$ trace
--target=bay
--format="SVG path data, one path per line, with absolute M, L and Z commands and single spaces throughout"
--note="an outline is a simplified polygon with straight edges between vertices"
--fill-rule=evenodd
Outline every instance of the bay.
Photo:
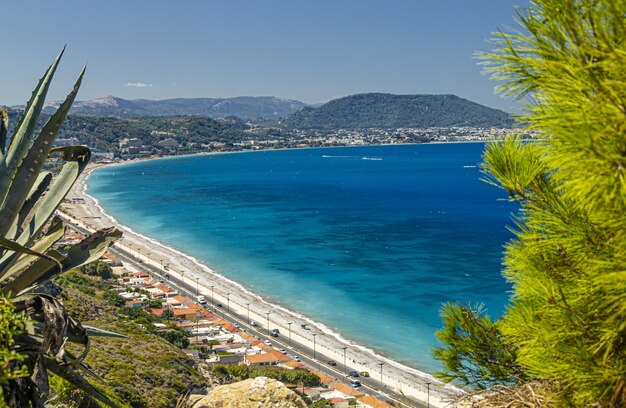
M 138 232 L 194 256 L 213 269 L 269 299 L 308 316 L 338 332 L 404 364 L 430 372 L 439 368 L 430 351 L 436 343 L 434 333 L 440 326 L 439 310 L 443 302 L 459 300 L 485 304 L 492 317 L 503 312 L 510 288 L 501 275 L 502 246 L 513 237 L 506 228 L 516 207 L 507 201 L 502 191 L 481 181 L 479 166 L 484 143 L 459 143 L 288 150 L 182 157 L 140 162 L 97 169 L 88 180 L 88 193 L 96 197 L 109 214 Z

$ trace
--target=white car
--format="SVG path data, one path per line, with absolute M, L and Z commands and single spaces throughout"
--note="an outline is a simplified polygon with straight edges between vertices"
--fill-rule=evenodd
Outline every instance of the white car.
M 272 344 L 271 341 L 267 340 L 265 340 L 264 343 L 269 346 L 273 345 Z
M 301 360 L 299 356 L 295 355 L 294 357 L 293 355 L 293 360 L 297 362 L 301 362 Z

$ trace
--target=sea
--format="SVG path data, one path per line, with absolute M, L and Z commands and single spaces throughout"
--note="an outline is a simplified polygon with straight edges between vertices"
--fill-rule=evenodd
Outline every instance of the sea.
M 499 317 L 506 306 L 511 286 L 501 277 L 503 245 L 514 237 L 508 228 L 518 208 L 506 199 L 505 192 L 481 180 L 480 162 L 485 143 L 430 144 L 301 149 L 190 156 L 153 160 L 100 168 L 88 180 L 88 191 L 109 214 L 132 229 L 197 258 L 211 268 L 268 299 L 326 325 L 343 336 L 367 346 L 388 357 L 422 371 L 433 372 L 441 367 L 430 352 L 437 343 L 435 333 L 441 326 L 440 310 L 443 303 L 458 301 L 484 305 L 489 315 Z

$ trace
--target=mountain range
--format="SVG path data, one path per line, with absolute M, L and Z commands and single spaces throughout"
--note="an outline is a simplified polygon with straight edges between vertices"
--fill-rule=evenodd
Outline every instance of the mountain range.
M 265 119 L 276 119 L 302 109 L 306 104 L 298 101 L 274 97 L 250 97 L 246 96 L 227 98 L 181 98 L 161 100 L 149 100 L 143 99 L 129 100 L 112 96 L 86 101 L 79 101 L 75 102 L 70 112 L 77 115 L 92 116 L 112 116 L 120 118 L 140 116 L 193 115 L 207 116 L 214 118 L 236 116 L 246 119 L 260 118 Z M 51 113 L 59 106 L 61 102 L 47 102 L 44 112 Z
M 159 100 L 128 100 L 112 96 L 74 103 L 71 114 L 81 116 L 114 117 L 121 119 L 151 116 L 200 116 L 214 118 L 238 117 L 245 120 L 256 119 L 265 121 L 265 126 L 277 126 L 285 130 L 311 130 L 330 131 L 338 129 L 358 129 L 377 128 L 382 129 L 444 127 L 464 126 L 477 127 L 510 127 L 514 124 L 511 115 L 501 110 L 490 108 L 454 95 L 400 95 L 381 93 L 366 93 L 342 97 L 318 106 L 308 105 L 302 102 L 274 97 L 182 98 Z M 47 102 L 44 112 L 51 113 L 59 106 L 60 102 Z

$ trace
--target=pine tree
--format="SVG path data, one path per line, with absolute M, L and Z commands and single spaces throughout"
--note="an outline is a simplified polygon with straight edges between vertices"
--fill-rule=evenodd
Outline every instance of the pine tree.
M 526 110 L 519 121 L 543 137 L 541 142 L 524 143 L 516 137 L 487 147 L 483 167 L 487 181 L 504 189 L 522 207 L 516 222 L 516 238 L 506 246 L 504 275 L 513 285 L 513 295 L 504 316 L 494 324 L 498 340 L 486 342 L 496 352 L 505 347 L 514 358 L 502 378 L 488 379 L 490 383 L 518 383 L 526 377 L 548 381 L 557 392 L 553 402 L 567 406 L 626 406 L 626 8 L 626 0 L 535 0 L 526 11 L 519 11 L 520 32 L 497 34 L 495 52 L 483 56 L 493 77 L 502 82 L 499 88 L 504 94 L 521 100 Z M 458 306 L 447 306 L 440 338 L 447 345 L 434 352 L 444 363 L 447 379 L 464 379 L 458 369 L 460 360 L 478 372 L 482 363 L 478 349 L 459 358 L 460 345 L 452 343 L 445 335 L 455 328 L 470 332 L 477 329 L 475 319 L 455 319 L 449 308 L 462 308 Z M 515 376 L 520 366 L 525 376 Z

